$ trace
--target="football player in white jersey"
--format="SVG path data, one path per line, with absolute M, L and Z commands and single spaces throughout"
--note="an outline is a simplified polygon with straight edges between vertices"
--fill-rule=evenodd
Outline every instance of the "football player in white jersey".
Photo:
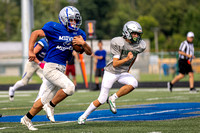
M 146 43 L 142 40 L 141 36 L 143 32 L 142 29 L 141 25 L 137 22 L 133 21 L 129 21 L 124 25 L 122 35 L 123 33 L 123 37 L 116 37 L 111 40 L 111 47 L 110 49 L 113 57 L 106 66 L 102 82 L 100 94 L 98 98 L 90 104 L 86 111 L 80 116 L 78 120 L 78 124 L 85 124 L 87 117 L 101 105 L 105 103 L 107 101 L 110 107 L 110 109 L 114 114 L 117 113 L 115 102 L 116 99 L 125 95 L 129 93 L 135 89 L 138 85 L 138 83 L 134 76 L 129 73 L 129 71 L 135 60 L 138 54 L 144 51 L 146 47 Z M 117 80 L 119 83 L 124 84 L 117 92 L 112 95 L 108 97 L 109 93 L 109 91 L 112 86 Z
M 43 69 L 45 63 L 43 61 L 44 58 L 47 50 L 49 46 L 46 38 L 43 38 L 41 39 L 35 43 L 34 48 L 34 52 L 36 55 L 36 57 L 34 61 L 33 62 L 27 61 L 25 65 L 25 68 L 24 73 L 21 80 L 17 81 L 14 85 L 9 87 L 9 97 L 10 101 L 13 101 L 14 99 L 14 94 L 17 89 L 23 86 L 27 85 L 34 73 L 36 73 L 42 80 L 43 76 L 43 73 L 42 75 Z M 42 96 L 41 95 L 43 91 L 43 90 L 42 88 L 39 92 L 38 96 Z

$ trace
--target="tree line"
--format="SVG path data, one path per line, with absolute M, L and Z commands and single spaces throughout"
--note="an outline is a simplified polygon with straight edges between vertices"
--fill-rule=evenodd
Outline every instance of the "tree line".
M 128 21 L 133 20 L 137 21 L 142 25 L 144 33 L 142 37 L 150 40 L 151 44 L 151 50 L 154 51 L 154 29 L 158 30 L 158 36 L 159 50 L 170 51 L 177 51 L 179 46 L 182 41 L 186 39 L 186 35 L 188 31 L 193 31 L 195 35 L 194 45 L 196 50 L 200 50 L 200 37 L 199 33 L 200 25 L 199 26 L 200 18 L 200 1 L 196 0 L 75 0 L 78 2 L 72 3 L 72 0 L 33 0 L 34 8 L 34 26 L 33 30 L 42 28 L 45 23 L 49 21 L 53 21 L 58 22 L 58 16 L 59 12 L 63 7 L 67 6 L 72 5 L 78 8 L 82 16 L 83 20 L 81 29 L 85 30 L 85 20 L 96 20 L 96 31 L 97 39 L 110 39 L 116 36 L 121 36 L 123 25 Z M 21 41 L 21 0 L 0 0 L 0 41 Z

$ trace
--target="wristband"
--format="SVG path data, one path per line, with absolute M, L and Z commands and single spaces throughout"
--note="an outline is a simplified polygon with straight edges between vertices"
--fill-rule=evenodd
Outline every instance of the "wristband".
M 38 65 L 41 66 L 39 67 L 43 69 L 45 64 L 46 63 L 39 62 Z

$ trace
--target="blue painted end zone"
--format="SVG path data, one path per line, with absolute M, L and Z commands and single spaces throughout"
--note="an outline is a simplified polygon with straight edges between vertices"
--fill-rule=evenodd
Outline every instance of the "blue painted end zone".
M 192 117 L 196 117 L 200 116 L 200 113 L 194 113 L 196 112 L 200 112 L 200 103 L 160 103 L 158 104 L 138 105 L 133 105 L 128 108 L 124 108 L 118 109 L 117 114 L 112 114 L 110 110 L 99 110 L 95 111 L 88 117 L 87 121 L 144 121 L 161 120 L 165 120 L 183 118 Z M 82 112 L 77 112 L 79 113 L 61 114 L 56 114 L 55 116 L 55 120 L 58 121 L 77 121 L 78 117 L 84 113 Z M 20 122 L 20 119 L 24 116 L 4 116 L 0 118 L 0 122 Z M 49 121 L 46 117 L 45 115 L 37 115 L 31 120 L 34 122 L 44 122 Z

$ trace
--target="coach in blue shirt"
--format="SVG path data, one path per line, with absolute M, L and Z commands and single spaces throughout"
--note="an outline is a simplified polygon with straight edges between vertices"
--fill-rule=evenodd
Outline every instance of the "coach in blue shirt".
M 94 56 L 96 60 L 95 63 L 96 61 L 95 76 L 95 80 L 96 88 L 93 90 L 99 90 L 100 86 L 99 88 L 99 78 L 102 78 L 104 73 L 104 68 L 106 65 L 106 52 L 103 48 L 103 44 L 101 40 L 99 40 L 98 44 L 99 50 L 96 51 Z

